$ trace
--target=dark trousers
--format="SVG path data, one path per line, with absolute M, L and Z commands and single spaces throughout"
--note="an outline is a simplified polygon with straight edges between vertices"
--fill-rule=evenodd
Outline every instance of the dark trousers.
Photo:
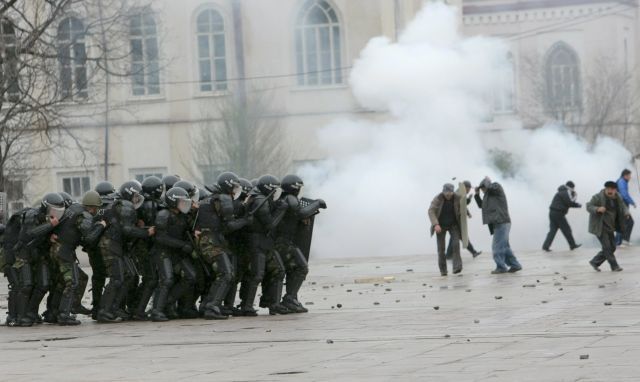
M 592 265 L 599 266 L 608 260 L 610 266 L 612 270 L 619 268 L 619 266 L 615 257 L 615 253 L 616 249 L 614 233 L 612 232 L 603 232 L 598 238 L 601 244 L 602 249 L 591 261 Z
M 621 234 L 620 232 L 616 233 L 616 244 L 619 245 L 621 244 L 623 240 L 626 241 L 630 241 L 632 230 L 633 230 L 634 222 L 633 218 L 630 215 L 625 221 L 625 226 L 623 231 Z
M 453 250 L 453 238 L 454 237 L 450 236 L 449 244 L 448 244 L 446 252 L 446 256 L 447 260 L 452 258 Z M 467 246 L 466 249 L 473 255 L 474 255 L 478 252 L 476 250 L 470 241 L 469 241 Z
M 577 246 L 573 237 L 571 227 L 570 227 L 565 215 L 561 212 L 553 210 L 550 210 L 549 216 L 550 224 L 550 229 L 544 242 L 542 248 L 545 250 L 549 250 L 553 241 L 558 230 L 559 229 L 562 233 L 567 241 L 571 249 L 573 249 Z
M 460 237 L 459 228 L 454 226 L 446 228 L 442 226 L 442 231 L 436 235 L 437 239 L 438 263 L 441 274 L 447 274 L 447 262 L 445 253 L 446 249 L 446 235 L 448 231 L 453 243 L 452 247 L 453 271 L 457 272 L 462 270 L 462 262 L 460 254 Z

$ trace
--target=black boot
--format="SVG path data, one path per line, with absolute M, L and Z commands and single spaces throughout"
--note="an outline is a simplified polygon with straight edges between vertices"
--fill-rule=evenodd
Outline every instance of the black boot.
M 110 283 L 105 289 L 102 297 L 101 298 L 101 305 L 96 317 L 98 322 L 105 323 L 110 323 L 122 321 L 114 313 L 114 304 L 117 296 L 117 292 L 114 286 Z
M 168 288 L 164 286 L 160 286 L 157 290 L 154 298 L 154 302 L 153 309 L 151 315 L 151 320 L 157 322 L 169 321 L 169 319 L 164 313 L 167 302 L 169 291 L 168 293 Z
M 16 326 L 29 327 L 33 325 L 33 319 L 28 316 L 28 311 L 29 295 L 22 291 L 17 293 L 16 304 Z
M 60 312 L 58 316 L 58 324 L 62 326 L 71 326 L 80 325 L 80 321 L 76 320 L 74 316 L 70 314 L 73 302 L 74 297 L 71 293 L 63 296 L 60 302 L 60 306 L 59 310 Z
M 221 311 L 220 307 L 212 305 L 213 306 L 207 306 L 205 309 L 204 318 L 208 320 L 223 320 L 228 319 L 228 316 L 223 314 Z

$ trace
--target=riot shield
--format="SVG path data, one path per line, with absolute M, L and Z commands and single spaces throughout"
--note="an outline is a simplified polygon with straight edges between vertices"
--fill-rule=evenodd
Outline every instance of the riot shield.
M 297 231 L 295 237 L 295 243 L 297 247 L 301 250 L 308 262 L 310 253 L 312 239 L 314 226 L 315 215 L 303 220 L 298 223 Z M 305 198 L 301 198 L 299 202 L 301 207 L 305 207 L 316 200 Z

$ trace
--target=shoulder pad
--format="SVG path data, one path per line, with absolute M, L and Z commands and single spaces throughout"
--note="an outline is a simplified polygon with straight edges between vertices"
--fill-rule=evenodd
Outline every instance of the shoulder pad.
M 167 209 L 163 209 L 158 212 L 155 222 L 156 227 L 161 228 L 167 228 L 170 220 L 171 212 Z
M 218 198 L 220 202 L 221 212 L 222 213 L 224 217 L 232 217 L 234 212 L 234 207 L 233 200 L 230 195 L 222 194 L 220 194 Z
M 288 206 L 289 208 L 293 209 L 299 207 L 300 202 L 296 196 L 289 194 L 285 196 L 284 200 Z
M 22 216 L 22 224 L 35 224 L 41 212 L 37 209 L 31 208 L 27 210 L 26 210 Z

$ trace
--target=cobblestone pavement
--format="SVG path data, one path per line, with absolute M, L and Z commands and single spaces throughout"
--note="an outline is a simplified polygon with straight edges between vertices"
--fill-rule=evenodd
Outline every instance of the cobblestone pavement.
M 490 256 L 485 254 L 474 260 L 464 256 L 465 267 L 462 275 L 443 277 L 439 276 L 435 255 L 364 259 L 325 259 L 312 262 L 310 275 L 301 296 L 311 313 L 299 315 L 269 316 L 263 310 L 258 318 L 233 318 L 226 321 L 178 320 L 166 323 L 130 322 L 119 324 L 97 324 L 85 318 L 79 327 L 60 327 L 45 324 L 30 328 L 0 328 L 0 381 L 7 381 L 90 381 L 139 380 L 168 381 L 182 380 L 251 381 L 413 381 L 636 381 L 640 380 L 640 249 L 619 250 L 618 257 L 625 272 L 611 273 L 605 265 L 598 274 L 586 263 L 595 250 L 584 249 L 574 252 L 517 254 L 525 269 L 519 274 L 491 275 L 492 263 Z M 6 282 L 3 278 L 0 284 L 0 314 L 4 321 L 6 306 Z

